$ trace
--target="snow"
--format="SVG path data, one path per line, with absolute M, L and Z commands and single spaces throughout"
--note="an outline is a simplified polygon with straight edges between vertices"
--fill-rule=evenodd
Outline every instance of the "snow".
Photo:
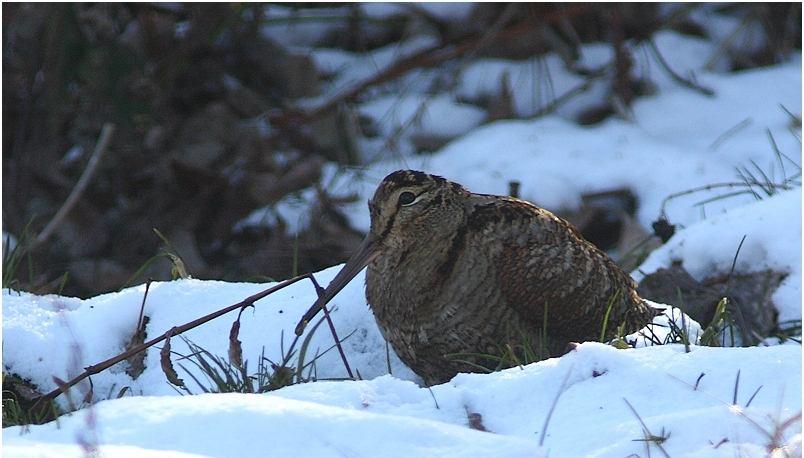
M 484 59 L 475 61 L 466 68 L 462 74 L 457 95 L 471 100 L 480 97 L 500 97 L 503 78 L 507 78 L 507 84 L 514 101 L 515 112 L 520 116 L 532 116 L 558 97 L 583 83 L 582 78 L 566 70 L 563 61 L 555 54 L 519 62 L 512 62 L 494 59 Z
M 3 331 L 5 340 L 15 344 L 4 346 L 4 369 L 30 380 L 44 392 L 55 389 L 53 374 L 65 380 L 78 375 L 79 369 L 123 352 L 136 327 L 145 287 L 141 286 L 84 300 L 54 296 L 37 296 L 26 293 L 3 293 Z M 362 272 L 331 303 L 332 315 L 341 339 L 349 335 L 342 344 L 351 367 L 357 369 L 364 378 L 371 379 L 388 373 L 389 366 L 394 377 L 419 382 L 419 378 L 401 362 L 393 351 L 386 353 L 385 342 L 367 305 L 363 290 L 364 276 Z M 235 303 L 268 287 L 263 284 L 233 283 L 187 279 L 170 282 L 153 282 L 150 287 L 144 312 L 148 318 L 148 338 L 159 336 L 171 328 Z M 316 298 L 312 283 L 303 280 L 255 303 L 255 307 L 242 312 L 239 334 L 244 357 L 253 369 L 262 354 L 271 361 L 282 361 L 282 348 L 289 347 L 294 328 L 300 317 Z M 121 363 L 92 379 L 95 393 L 117 392 L 127 385 L 135 393 L 146 395 L 173 395 L 175 391 L 165 380 L 160 364 L 158 351 L 151 349 L 147 354 L 145 371 L 135 380 L 125 373 L 126 363 Z M 215 355 L 227 355 L 229 330 L 237 314 L 231 314 L 184 333 L 187 338 Z M 344 378 L 348 376 L 338 353 L 333 350 L 323 354 L 314 364 L 318 380 Z M 324 324 L 317 331 L 310 325 L 301 340 L 312 334 L 308 355 L 324 352 L 333 346 L 334 340 Z M 203 373 L 189 363 L 177 369 L 195 393 L 202 390 L 186 376 L 189 369 L 195 378 L 204 379 Z M 337 272 L 338 266 L 314 274 L 319 284 L 327 284 Z M 185 355 L 192 353 L 182 340 L 175 338 L 171 342 L 172 351 Z M 695 337 L 699 332 L 694 328 L 688 334 Z M 663 318 L 656 322 L 661 326 L 667 320 Z
M 423 453 L 462 457 L 495 454 L 511 457 L 533 456 L 539 448 L 531 441 L 515 437 L 499 439 L 493 435 L 450 424 L 402 415 L 376 413 L 360 409 L 343 408 L 273 396 L 223 394 L 188 397 L 156 398 L 131 398 L 99 403 L 92 410 L 99 428 L 98 435 L 111 444 L 134 444 L 137 450 L 160 451 L 169 443 L 173 449 L 199 456 L 241 456 L 245 452 L 278 456 L 288 456 L 302 452 L 307 456 L 333 457 L 348 456 L 371 456 L 378 442 L 388 449 L 385 456 L 396 457 L 419 456 Z M 72 443 L 76 431 L 87 430 L 86 413 L 65 420 L 61 429 L 47 427 L 32 427 L 29 435 L 19 437 L 22 446 L 44 438 L 48 446 Z M 9 431 L 5 436 L 6 445 L 16 443 Z
M 16 237 L 12 234 L 2 231 L 2 248 L 4 255 L 4 259 L 6 255 L 6 249 L 10 253 L 17 247 L 18 241 Z
M 84 152 L 84 148 L 79 145 L 74 145 L 70 148 L 69 148 L 62 158 L 61 163 L 65 166 L 70 166 L 75 163 L 83 156 Z
M 309 226 L 309 222 L 311 207 L 310 203 L 314 201 L 316 193 L 314 189 L 305 189 L 294 195 L 285 196 L 274 204 L 262 207 L 253 211 L 245 218 L 240 221 L 235 225 L 234 230 L 239 231 L 252 227 L 274 227 L 280 224 L 284 225 L 286 233 L 293 235 L 300 233 Z
M 673 334 L 678 334 L 680 330 L 686 337 L 691 345 L 697 345 L 704 331 L 703 327 L 697 322 L 687 315 L 683 313 L 681 309 L 668 304 L 662 304 L 647 300 L 646 301 L 650 306 L 658 309 L 663 312 L 654 318 L 651 323 L 644 328 L 624 337 L 625 341 L 636 348 L 647 347 L 654 346 L 656 341 L 661 343 L 674 341 Z
M 602 344 L 586 343 L 567 356 L 492 374 L 464 374 L 430 390 L 388 375 L 367 381 L 323 382 L 293 386 L 265 395 L 234 394 L 161 397 L 132 397 L 103 402 L 55 423 L 31 427 L 24 435 L 19 427 L 4 429 L 4 452 L 12 456 L 56 456 L 79 455 L 78 436 L 100 438 L 101 452 L 133 454 L 168 451 L 210 456 L 302 453 L 309 456 L 375 456 L 381 449 L 383 456 L 625 456 L 633 453 L 642 454 L 646 444 L 635 440 L 644 438 L 639 421 L 625 403 L 630 403 L 654 435 L 664 431 L 668 438 L 663 446 L 671 456 L 759 456 L 768 440 L 764 433 L 798 412 L 800 404 L 800 346 L 760 348 L 718 348 L 696 347 L 688 354 L 678 345 L 619 350 Z M 466 427 L 468 413 L 477 413 L 488 432 L 480 432 Z M 561 393 L 546 431 L 543 424 L 557 394 Z M 736 404 L 731 404 L 738 370 L 740 375 Z M 785 440 L 794 436 L 796 427 L 781 434 Z M 749 407 L 745 405 L 761 384 Z M 544 432 L 543 448 L 537 445 Z
M 744 348 L 684 347 L 678 344 L 621 350 L 599 343 L 584 343 L 565 356 L 491 374 L 463 374 L 430 389 L 388 349 L 365 300 L 362 272 L 330 303 L 331 315 L 351 368 L 360 372 L 363 381 L 342 381 L 348 376 L 326 324 L 308 327 L 309 356 L 322 352 L 313 369 L 318 382 L 300 384 L 267 393 L 181 396 L 168 384 L 158 362 L 160 344 L 148 350 L 144 371 L 135 381 L 125 371 L 124 362 L 91 378 L 97 404 L 44 425 L 3 429 L 5 456 L 84 456 L 83 444 L 110 456 L 237 456 L 301 454 L 305 456 L 619 456 L 661 454 L 656 444 L 645 442 L 639 416 L 652 434 L 668 437 L 661 445 L 670 456 L 767 456 L 773 430 L 801 411 L 801 346 L 796 343 Z M 729 272 L 739 242 L 745 237 L 734 271 L 747 272 L 771 269 L 789 274 L 772 296 L 782 321 L 801 320 L 801 188 L 789 178 L 801 170 L 800 134 L 783 108 L 801 114 L 801 56 L 784 64 L 734 73 L 707 72 L 706 65 L 717 48 L 708 41 L 663 31 L 654 37 L 665 59 L 685 78 L 693 71 L 699 83 L 716 91 L 711 98 L 669 80 L 644 44 L 634 53 L 637 69 L 656 83 L 657 94 L 635 100 L 630 119 L 614 118 L 586 128 L 571 121 L 578 111 L 603 100 L 605 87 L 597 85 L 554 113 L 537 119 L 499 121 L 483 125 L 484 111 L 467 102 L 498 96 L 501 77 L 507 73 L 517 113 L 528 117 L 582 82 L 554 55 L 526 61 L 476 60 L 457 75 L 454 91 L 434 92 L 436 70 L 414 72 L 399 81 L 376 89 L 357 103 L 358 112 L 375 121 L 383 138 L 408 124 L 403 141 L 418 133 L 456 139 L 430 155 L 413 155 L 410 146 L 360 170 L 323 169 L 332 194 L 357 194 L 359 203 L 343 207 L 347 217 L 361 231 L 369 227 L 365 202 L 385 174 L 400 168 L 414 168 L 446 176 L 477 192 L 505 194 L 509 180 L 520 180 L 522 197 L 552 210 L 577 208 L 582 194 L 627 186 L 638 198 L 637 221 L 647 227 L 664 212 L 678 232 L 633 273 L 635 279 L 678 261 L 697 279 Z M 55 388 L 53 375 L 67 380 L 85 367 L 123 352 L 135 329 L 146 287 L 142 285 L 84 300 L 3 290 L 3 370 L 29 380 L 45 392 Z M 145 304 L 148 338 L 239 301 L 273 285 L 187 279 L 152 283 Z M 261 300 L 242 312 L 239 340 L 252 373 L 261 354 L 276 362 L 291 342 L 296 322 L 317 296 L 311 282 L 301 281 Z M 436 44 L 433 38 L 420 36 L 361 55 L 337 50 L 308 50 L 321 70 L 334 76 L 323 92 L 330 95 L 374 74 L 400 57 Z M 736 169 L 755 165 L 780 183 L 786 180 L 791 189 L 758 199 L 749 194 L 699 203 L 735 190 L 722 187 L 663 201 L 670 194 L 717 183 L 741 183 Z M 283 223 L 291 233 L 304 229 L 309 217 L 309 191 L 301 191 L 299 200 L 285 199 L 246 218 L 240 226 Z M 288 20 L 263 29 L 263 33 L 291 46 L 312 46 L 338 23 Z M 183 334 L 214 355 L 226 355 L 234 312 Z M 582 65 L 594 69 L 611 60 L 610 46 L 593 43 L 582 47 Z M 792 455 L 801 455 L 801 423 L 779 432 L 778 445 L 787 444 Z M 175 367 L 193 393 L 202 391 L 190 375 L 205 380 L 195 366 L 174 356 Z M 362 4 L 365 14 L 379 18 L 402 13 L 399 5 Z M 715 36 L 726 36 L 738 23 L 712 14 Z M 444 5 L 422 5 L 437 17 L 463 14 Z M 319 284 L 327 285 L 340 266 L 314 273 Z M 269 17 L 290 19 L 290 9 L 270 4 Z M 179 355 L 191 352 L 181 339 L 173 337 L 171 347 Z M 469 428 L 469 415 L 476 414 L 489 433 Z M 125 387 L 131 390 L 121 399 L 103 400 Z M 770 136 L 788 159 L 776 157 Z M 692 336 L 701 332 L 697 323 L 687 322 Z M 377 140 L 362 139 L 364 147 L 379 147 Z M 557 398 L 556 406 L 545 431 L 546 418 Z M 338 8 L 317 14 L 339 15 Z
M 361 106 L 361 112 L 381 122 L 383 126 L 382 131 L 384 135 L 389 135 L 407 125 L 412 123 L 416 128 L 415 133 L 426 135 L 436 135 L 450 137 L 455 137 L 464 134 L 481 123 L 485 116 L 482 110 L 471 105 L 456 103 L 448 96 L 442 95 L 430 98 L 418 96 L 400 98 L 392 97 L 380 97 Z M 392 120 L 383 119 L 391 112 Z
M 644 274 L 652 273 L 662 267 L 668 267 L 675 261 L 682 261 L 684 267 L 693 277 L 699 280 L 719 274 L 726 274 L 730 271 L 735 254 L 744 235 L 745 241 L 740 249 L 735 268 L 736 272 L 752 272 L 770 269 L 788 274 L 774 294 L 772 298 L 779 312 L 779 322 L 801 319 L 801 217 L 801 189 L 784 192 L 761 201 L 738 207 L 694 224 L 678 232 L 664 245 L 652 253 L 633 276 L 639 281 Z
M 740 182 L 736 167 L 752 167 L 751 160 L 769 172 L 775 170 L 774 179 L 781 183 L 782 178 L 768 131 L 780 150 L 793 161 L 784 161 L 788 178 L 800 167 L 800 139 L 789 130 L 790 118 L 781 105 L 798 114 L 801 104 L 801 60 L 797 57 L 792 62 L 774 67 L 724 75 L 707 74 L 706 82 L 717 88 L 716 95 L 710 98 L 677 85 L 655 96 L 637 100 L 633 108 L 635 122 L 613 119 L 592 127 L 582 127 L 557 115 L 530 120 L 500 121 L 479 127 L 450 143 L 433 155 L 392 157 L 335 184 L 335 189 L 344 194 L 357 193 L 362 197 L 347 210 L 354 225 L 361 230 L 368 230 L 369 222 L 364 202 L 372 195 L 377 182 L 389 172 L 402 168 L 425 170 L 459 182 L 474 192 L 505 194 L 509 180 L 521 181 L 521 197 L 550 209 L 575 209 L 580 203 L 580 194 L 624 187 L 631 189 L 639 198 L 638 220 L 647 228 L 660 215 L 664 198 L 674 193 L 716 183 Z M 696 207 L 696 202 L 732 191 L 716 189 L 707 193 L 698 193 L 672 200 L 665 206 L 670 222 L 687 225 L 735 206 L 755 200 L 748 195 L 718 200 Z M 727 135 L 723 135 L 747 118 L 750 125 Z M 506 154 L 488 154 L 502 150 Z
M 328 84 L 327 92 L 336 93 L 344 90 L 359 82 L 371 77 L 398 61 L 437 44 L 437 39 L 426 36 L 416 36 L 399 43 L 395 43 L 364 53 L 356 53 L 335 49 L 329 49 L 323 48 L 310 51 L 310 55 L 316 65 L 325 73 L 336 73 L 335 79 Z M 413 72 L 395 84 L 400 87 L 404 87 L 406 81 L 415 80 L 421 72 Z
M 285 47 L 306 46 L 312 46 L 323 40 L 327 34 L 334 32 L 346 23 L 349 12 L 347 8 L 331 8 L 297 9 L 280 5 L 266 5 L 263 12 L 269 22 L 261 26 L 261 32 L 263 36 L 272 40 Z
M 399 3 L 377 2 L 366 2 L 360 4 L 360 10 L 367 17 L 375 19 L 385 19 L 403 14 L 405 11 L 405 6 Z
M 793 158 L 800 157 L 800 142 L 787 130 L 791 119 L 780 106 L 786 107 L 793 112 L 801 111 L 801 61 L 800 56 L 786 64 L 764 69 L 756 69 L 727 75 L 709 74 L 702 81 L 716 89 L 716 96 L 710 98 L 679 87 L 664 92 L 658 96 L 638 101 L 634 107 L 635 122 L 658 140 L 670 142 L 703 156 L 709 156 L 732 165 L 738 160 L 758 159 L 762 165 L 773 158 L 767 134 L 769 128 L 781 150 Z M 712 145 L 725 133 L 748 118 L 752 124 L 723 140 L 717 148 Z M 655 110 L 660 105 L 663 110 Z
M 428 96 L 417 94 L 398 96 L 382 96 L 361 105 L 359 113 L 370 118 L 378 127 L 381 139 L 387 139 L 399 136 L 401 141 L 410 142 L 412 137 L 419 136 L 451 140 L 470 131 L 484 121 L 486 115 L 484 111 L 472 105 L 455 102 L 449 95 Z M 413 151 L 413 146 L 408 143 L 404 153 L 408 154 Z M 381 140 L 384 145 L 387 140 Z
M 471 12 L 475 4 L 466 2 L 415 2 L 407 5 L 402 3 L 391 3 L 368 2 L 360 4 L 360 8 L 363 14 L 369 17 L 377 19 L 385 19 L 400 15 L 409 14 L 414 6 L 441 20 L 449 22 L 458 22 L 467 19 Z
M 660 52 L 662 57 L 666 60 L 673 71 L 685 78 L 703 76 L 698 82 L 707 87 L 707 75 L 701 73 L 705 68 L 706 64 L 717 48 L 711 41 L 682 35 L 671 31 L 660 31 L 653 35 L 653 40 Z M 668 89 L 678 85 L 672 78 L 660 65 L 657 57 L 652 52 L 647 42 L 643 42 L 638 45 L 632 47 L 635 60 L 634 65 L 636 75 L 650 80 L 660 89 Z

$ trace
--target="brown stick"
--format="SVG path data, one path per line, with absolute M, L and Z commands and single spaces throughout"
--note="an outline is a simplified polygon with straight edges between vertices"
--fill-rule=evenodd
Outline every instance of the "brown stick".
M 251 305 L 255 302 L 275 292 L 301 280 L 313 278 L 311 274 L 305 274 L 284 281 L 268 289 L 248 297 L 240 302 L 229 306 L 180 326 L 172 328 L 160 336 L 99 363 L 86 367 L 84 372 L 50 392 L 38 398 L 31 410 L 43 407 L 42 403 L 52 400 L 89 376 L 94 375 L 166 339 L 168 335 L 177 335 L 187 331 L 232 311 Z
M 334 324 L 326 307 L 326 303 L 321 306 L 337 348 L 343 363 L 350 378 L 354 379 L 354 377 L 344 351 L 341 345 L 341 342 L 335 328 Z M 318 297 L 322 297 L 324 290 L 313 277 L 311 280 L 314 284 Z
M 54 216 L 46 226 L 33 241 L 30 248 L 32 250 L 47 240 L 73 208 L 80 198 L 91 181 L 95 174 L 111 139 L 115 129 L 115 125 L 107 122 L 103 126 L 94 150 L 84 171 L 73 189 L 63 204 Z

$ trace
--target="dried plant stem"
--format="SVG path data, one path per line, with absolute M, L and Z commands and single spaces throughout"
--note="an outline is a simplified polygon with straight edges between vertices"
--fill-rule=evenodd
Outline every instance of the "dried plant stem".
M 355 378 L 353 374 L 341 344 L 341 341 L 338 336 L 328 310 L 325 303 L 322 307 L 326 320 L 335 342 L 336 346 L 349 377 L 353 379 Z M 324 290 L 312 276 L 311 280 L 319 297 L 323 295 Z
M 599 74 L 590 76 L 583 82 L 568 90 L 562 94 L 556 97 L 550 102 L 536 112 L 530 119 L 533 119 L 545 116 L 552 113 L 578 95 L 588 90 L 597 79 L 603 75 Z
M 703 86 L 689 79 L 684 78 L 673 70 L 663 56 L 652 38 L 647 40 L 648 45 L 659 63 L 672 79 L 681 85 L 696 91 L 706 96 L 711 97 L 715 95 L 714 91 L 711 89 Z
M 62 384 L 56 389 L 38 398 L 31 410 L 46 406 L 48 402 L 54 399 L 84 379 L 100 372 L 158 343 L 163 341 L 171 335 L 175 336 L 201 325 L 230 312 L 251 305 L 255 302 L 279 290 L 305 279 L 313 279 L 312 274 L 305 274 L 284 281 L 272 287 L 251 296 L 235 304 L 226 307 L 180 326 L 174 327 L 157 337 L 106 360 L 84 368 L 84 372 L 72 379 Z
M 543 446 L 549 424 L 556 407 L 559 399 L 567 387 L 568 380 L 574 366 L 571 366 L 567 371 L 561 384 L 558 391 L 555 396 L 552 403 L 544 422 L 540 436 L 539 443 L 539 447 Z
M 94 150 L 84 171 L 73 189 L 63 204 L 51 220 L 33 241 L 29 249 L 32 250 L 47 240 L 63 221 L 81 197 L 97 171 L 115 130 L 115 125 L 111 123 L 106 123 L 103 126 Z
M 144 325 L 143 321 L 144 317 L 144 309 L 147 298 L 149 292 L 150 286 L 153 280 L 149 278 L 146 283 L 145 290 L 141 304 L 140 310 L 138 318 L 137 325 L 135 331 L 135 335 L 142 333 L 144 329 Z
M 338 336 L 335 328 L 326 305 L 323 305 L 322 308 L 327 322 L 334 339 L 336 347 L 338 351 L 347 372 L 350 378 L 355 379 L 341 344 L 341 341 Z
M 750 186 L 745 182 L 726 182 L 722 183 L 717 183 L 696 187 L 671 194 L 663 199 L 661 207 L 661 214 L 666 215 L 665 209 L 668 202 L 682 196 L 693 194 L 698 192 L 714 190 L 720 188 L 746 188 Z M 782 183 L 772 183 L 771 185 L 785 190 L 792 189 L 792 186 Z M 747 190 L 744 192 L 751 192 Z
M 643 434 L 645 435 L 645 440 L 646 446 L 649 451 L 649 443 L 653 442 L 666 458 L 670 458 L 670 456 L 664 448 L 662 447 L 661 442 L 669 436 L 661 437 L 657 436 L 650 432 L 646 424 L 631 403 L 625 398 L 622 398 L 627 405 L 630 410 L 635 416 L 639 422 L 643 430 Z

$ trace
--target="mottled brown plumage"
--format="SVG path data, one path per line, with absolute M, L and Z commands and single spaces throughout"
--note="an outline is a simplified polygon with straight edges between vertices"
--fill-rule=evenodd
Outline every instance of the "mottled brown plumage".
M 381 330 L 402 360 L 429 384 L 445 382 L 458 373 L 496 368 L 509 351 L 523 358 L 527 346 L 541 357 L 561 355 L 568 343 L 599 339 L 607 309 L 611 308 L 607 326 L 609 338 L 621 323 L 629 333 L 643 327 L 657 313 L 638 297 L 633 281 L 604 253 L 585 240 L 568 222 L 528 202 L 508 197 L 471 193 L 461 186 L 437 176 L 411 171 L 396 171 L 385 178 L 369 202 L 372 229 L 363 244 L 308 313 L 296 332 L 366 264 L 366 296 Z

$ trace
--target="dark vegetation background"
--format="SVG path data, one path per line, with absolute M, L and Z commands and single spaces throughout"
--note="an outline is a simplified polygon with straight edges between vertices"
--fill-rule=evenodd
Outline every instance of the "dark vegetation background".
M 231 280 L 280 279 L 343 262 L 362 237 L 338 211 L 338 204 L 351 197 L 330 195 L 319 182 L 321 165 L 330 160 L 346 166 L 360 166 L 360 155 L 351 154 L 343 132 L 371 135 L 351 107 L 366 94 L 411 69 L 485 57 L 528 58 L 555 50 L 570 64 L 582 42 L 608 42 L 617 55 L 609 75 L 612 100 L 627 106 L 636 98 L 650 93 L 650 83 L 633 77 L 625 40 L 646 40 L 663 28 L 708 39 L 707 28 L 690 17 L 698 7 L 740 18 L 745 27 L 761 33 L 760 47 L 735 39 L 722 46 L 732 71 L 777 63 L 801 48 L 801 3 L 749 4 L 600 4 L 476 4 L 470 21 L 450 21 L 433 15 L 414 4 L 407 4 L 398 15 L 381 20 L 366 18 L 354 4 L 282 4 L 301 9 L 298 16 L 272 17 L 261 4 L 49 4 L 3 3 L 3 230 L 19 240 L 13 278 L 16 287 L 39 293 L 57 292 L 86 297 L 150 279 L 169 280 L 177 268 L 164 253 L 176 254 L 193 277 Z M 425 32 L 438 37 L 438 45 L 401 62 L 392 70 L 348 93 L 329 94 L 324 90 L 328 75 L 318 70 L 309 56 L 271 41 L 260 30 L 264 24 L 287 21 L 321 21 L 331 28 L 314 46 L 364 52 Z M 282 225 L 238 231 L 233 226 L 252 211 L 306 188 L 317 189 L 318 202 L 309 228 L 295 236 Z M 46 239 L 36 240 L 80 181 L 106 122 L 117 127 L 88 187 L 78 196 L 77 203 Z M 590 109 L 576 120 L 590 125 L 618 114 L 613 102 Z M 511 116 L 502 99 L 486 102 L 490 120 Z M 321 95 L 321 110 L 302 110 L 297 100 Z M 4 250 L 6 269 L 10 249 Z

